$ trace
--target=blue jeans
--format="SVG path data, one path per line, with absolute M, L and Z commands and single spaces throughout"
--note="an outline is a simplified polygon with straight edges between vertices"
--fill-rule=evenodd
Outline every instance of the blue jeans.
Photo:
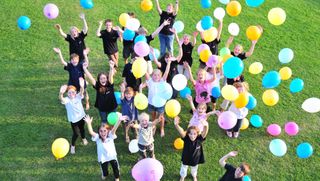
M 160 56 L 163 56 L 165 54 L 166 50 L 166 47 L 170 53 L 173 55 L 173 47 L 174 35 L 169 35 L 159 34 L 160 46 Z

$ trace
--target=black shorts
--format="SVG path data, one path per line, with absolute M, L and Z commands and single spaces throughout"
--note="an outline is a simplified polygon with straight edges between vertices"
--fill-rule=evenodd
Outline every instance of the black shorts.
M 108 168 L 109 162 L 111 165 L 113 170 L 114 176 L 115 178 L 119 178 L 120 176 L 119 168 L 119 164 L 118 164 L 117 160 L 110 160 L 112 161 L 103 162 L 105 163 L 100 163 L 102 174 L 105 177 L 109 175 Z
M 123 48 L 123 58 L 126 59 L 130 57 L 130 54 L 132 57 L 134 50 L 132 45 L 124 45 Z

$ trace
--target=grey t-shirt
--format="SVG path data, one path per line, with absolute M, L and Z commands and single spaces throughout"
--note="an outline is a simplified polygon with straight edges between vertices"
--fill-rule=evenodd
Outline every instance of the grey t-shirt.
M 145 146 L 149 145 L 154 142 L 153 133 L 153 126 L 151 122 L 150 122 L 146 128 L 141 127 L 139 128 L 139 132 L 138 143 L 142 145 L 146 145 Z

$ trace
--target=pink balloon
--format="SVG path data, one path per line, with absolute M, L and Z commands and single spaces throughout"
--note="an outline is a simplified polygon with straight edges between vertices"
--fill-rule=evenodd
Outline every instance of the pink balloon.
M 50 4 L 46 4 L 43 10 L 44 15 L 49 19 L 53 19 L 57 18 L 57 17 L 59 14 L 59 10 L 58 8 L 55 4 L 49 3 Z
M 199 46 L 197 50 L 197 51 L 199 55 L 201 51 L 206 49 L 209 50 L 210 50 L 210 47 L 206 44 L 203 44 L 199 45 Z
M 137 181 L 160 181 L 160 180 L 163 175 L 163 167 L 160 161 L 157 160 L 152 158 L 145 158 L 136 163 L 132 169 L 132 174 L 133 178 Z
M 141 41 L 137 42 L 134 46 L 134 50 L 137 55 L 141 57 L 143 57 L 149 55 L 150 49 L 148 44 L 147 43 L 143 41 Z
M 230 111 L 224 111 L 226 112 L 222 112 L 218 119 L 218 123 L 221 128 L 226 130 L 229 129 L 233 128 L 236 124 L 237 122 L 237 118 L 236 114 Z
M 293 136 L 297 135 L 299 131 L 299 129 L 298 125 L 294 122 L 287 122 L 285 125 L 285 131 L 288 135 Z
M 217 66 L 217 65 L 219 62 L 218 56 L 216 55 L 211 55 L 206 63 L 206 64 L 208 67 L 212 67 Z
M 270 124 L 267 128 L 267 132 L 272 136 L 276 136 L 280 135 L 281 131 L 281 127 L 277 124 Z

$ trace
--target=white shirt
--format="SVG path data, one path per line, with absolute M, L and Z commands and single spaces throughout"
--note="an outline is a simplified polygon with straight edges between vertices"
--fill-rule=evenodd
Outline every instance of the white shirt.
M 83 98 L 79 95 L 81 94 L 77 94 L 75 98 L 73 99 L 68 98 L 70 97 L 65 97 L 61 103 L 65 105 L 67 112 L 67 117 L 69 122 L 74 123 L 75 123 L 81 120 L 85 115 L 84 109 L 81 100 Z
M 117 160 L 117 155 L 115 147 L 114 140 L 115 138 L 116 140 L 117 136 L 112 134 L 110 131 L 105 141 L 103 142 L 101 138 L 100 140 L 99 134 L 96 134 L 95 137 L 92 137 L 92 141 L 95 141 L 97 145 L 97 150 L 98 162 L 104 163 L 105 162 L 113 160 Z
M 151 78 L 147 81 L 148 91 L 148 103 L 154 106 L 155 105 L 156 105 L 153 101 L 152 97 L 153 98 L 156 94 L 157 95 L 161 92 L 160 88 L 161 84 L 163 84 L 165 81 L 164 82 L 162 78 L 159 82 L 154 82 L 152 78 Z
M 246 107 L 240 108 L 235 107 L 235 103 L 233 102 L 229 108 L 228 110 L 236 114 L 237 118 L 238 119 L 242 119 L 246 117 L 248 113 L 248 109 Z

